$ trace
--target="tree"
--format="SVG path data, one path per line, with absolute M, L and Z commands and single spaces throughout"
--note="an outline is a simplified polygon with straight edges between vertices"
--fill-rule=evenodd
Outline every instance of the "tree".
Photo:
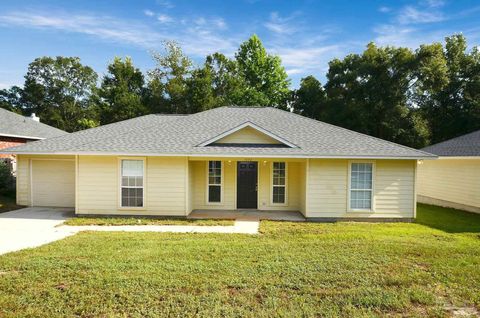
M 108 67 L 108 73 L 103 77 L 101 85 L 98 91 L 98 103 L 100 123 L 106 124 L 136 117 L 146 114 L 148 111 L 143 102 L 144 84 L 144 77 L 141 71 L 133 65 L 131 58 L 127 57 L 123 60 L 116 56 L 113 61 Z M 92 123 L 84 122 L 87 125 Z
M 253 35 L 250 39 L 240 45 L 239 49 L 235 56 L 236 61 L 238 65 L 238 70 L 246 85 L 241 101 L 243 105 L 275 106 L 281 108 L 286 108 L 286 101 L 290 93 L 289 87 L 290 81 L 286 72 L 281 63 L 281 59 L 277 56 L 268 54 L 261 41 L 257 35 Z
M 16 113 L 23 114 L 24 109 L 24 105 L 22 100 L 23 96 L 23 89 L 17 86 L 13 86 L 8 89 L 4 89 L 0 90 L 0 107 Z
M 378 47 L 371 42 L 362 54 L 350 54 L 343 60 L 336 59 L 330 62 L 327 77 L 328 81 L 326 87 L 329 105 L 326 117 L 329 122 L 357 131 L 388 140 L 413 146 L 421 147 L 427 143 L 428 137 L 424 128 L 421 116 L 413 115 L 409 106 L 408 93 L 416 81 L 414 70 L 417 62 L 416 55 L 408 48 Z M 415 144 L 409 143 L 415 140 Z
M 164 53 L 153 52 L 152 56 L 156 63 L 156 67 L 148 72 L 150 78 L 149 85 L 150 96 L 157 96 L 153 101 L 165 103 L 165 108 L 168 113 L 191 113 L 193 110 L 188 108 L 187 97 L 187 79 L 191 76 L 193 62 L 183 52 L 180 46 L 176 42 L 170 41 L 164 43 Z M 158 107 L 153 105 L 150 108 Z
M 454 35 L 446 38 L 446 44 L 443 51 L 437 48 L 436 65 L 433 65 L 431 72 L 441 75 L 441 81 L 439 85 L 427 85 L 419 90 L 418 104 L 424 115 L 428 119 L 429 127 L 432 133 L 432 144 L 476 130 L 480 128 L 480 52 L 476 46 L 468 54 L 467 50 L 467 43 L 464 35 Z M 425 76 L 430 72 L 422 68 L 421 73 Z M 423 51 L 432 47 L 424 46 Z
M 26 113 L 36 112 L 46 124 L 71 132 L 76 131 L 83 128 L 80 122 L 83 118 L 91 116 L 91 107 L 90 98 L 95 87 L 97 79 L 97 75 L 93 69 L 80 63 L 80 59 L 76 57 L 63 57 L 59 56 L 55 58 L 47 57 L 37 58 L 29 65 L 22 94 Z
M 325 116 L 326 98 L 325 92 L 320 82 L 313 76 L 307 76 L 301 80 L 299 89 L 292 91 L 292 99 L 291 106 L 294 111 L 295 112 L 304 116 L 320 120 Z

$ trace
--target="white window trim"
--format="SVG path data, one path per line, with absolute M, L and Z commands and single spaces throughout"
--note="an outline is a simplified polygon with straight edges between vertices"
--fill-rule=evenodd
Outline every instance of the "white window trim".
M 375 161 L 367 160 L 351 160 L 349 161 L 348 162 L 348 174 L 347 179 L 348 177 L 347 202 L 348 212 L 375 212 L 375 191 L 376 167 L 376 163 Z M 351 168 L 353 163 L 368 163 L 372 164 L 372 179 L 371 202 L 371 208 L 369 209 L 355 209 L 351 208 Z
M 118 182 L 117 186 L 118 190 L 118 210 L 146 210 L 147 208 L 146 194 L 147 190 L 146 157 L 118 157 Z M 139 160 L 143 161 L 143 207 L 130 207 L 122 206 L 122 160 Z
M 270 204 L 273 206 L 288 206 L 288 163 L 289 162 L 276 160 L 271 162 L 270 167 Z M 276 162 L 280 162 L 285 163 L 285 186 L 284 184 L 285 192 L 285 202 L 283 203 L 274 203 L 273 200 L 273 190 L 274 186 L 273 181 L 273 171 L 274 163 Z
M 220 160 L 209 160 L 207 161 L 206 162 L 206 192 L 205 190 L 206 204 L 209 205 L 222 205 L 224 200 L 224 196 L 223 198 L 224 192 L 224 165 L 225 165 L 224 161 Z M 221 163 L 221 173 L 220 194 L 220 202 L 210 202 L 209 195 L 209 185 L 210 187 L 209 178 L 209 162 L 211 161 L 220 161 Z M 215 184 L 215 185 L 219 186 L 216 184 Z

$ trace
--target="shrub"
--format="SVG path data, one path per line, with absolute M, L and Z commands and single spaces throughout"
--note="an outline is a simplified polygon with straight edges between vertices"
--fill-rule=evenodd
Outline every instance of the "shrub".
M 0 194 L 6 194 L 6 195 L 14 193 L 15 187 L 15 179 L 13 175 L 10 167 L 6 162 L 2 161 L 0 161 Z

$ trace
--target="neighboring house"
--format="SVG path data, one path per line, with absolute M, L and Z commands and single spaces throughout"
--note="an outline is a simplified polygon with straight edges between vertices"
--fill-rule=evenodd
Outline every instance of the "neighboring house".
M 154 215 L 186 216 L 194 210 L 228 210 L 251 209 L 278 211 L 299 211 L 309 218 L 400 218 L 408 220 L 415 217 L 416 205 L 415 181 L 417 160 L 436 158 L 430 154 L 270 107 L 231 107 L 218 108 L 191 115 L 148 115 L 10 149 L 19 156 L 17 191 L 18 204 L 38 206 L 74 206 L 77 214 Z
M 425 161 L 420 164 L 418 170 L 418 198 L 419 202 L 432 204 L 449 207 L 480 213 L 480 130 L 455 138 L 422 149 L 439 156 L 439 160 L 431 161 Z
M 29 118 L 9 111 L 2 108 L 0 108 L 0 150 L 7 148 L 24 144 L 28 142 L 64 135 L 66 132 L 39 122 L 41 120 L 33 113 Z M 0 154 L 0 160 L 8 159 L 10 161 L 15 164 L 14 156 L 10 154 Z

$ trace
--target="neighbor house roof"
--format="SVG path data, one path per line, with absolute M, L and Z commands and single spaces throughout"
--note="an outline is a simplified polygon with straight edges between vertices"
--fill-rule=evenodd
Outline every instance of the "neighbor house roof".
M 428 153 L 362 134 L 271 107 L 248 107 L 228 106 L 189 115 L 149 115 L 82 131 L 9 149 L 11 153 L 50 154 L 147 155 L 180 156 L 267 157 L 342 158 L 411 158 L 409 159 L 436 157 Z M 268 145 L 224 144 L 208 143 L 209 140 L 215 140 L 229 131 L 235 131 L 238 127 L 249 124 L 288 144 L 284 147 Z
M 50 126 L 21 115 L 11 112 L 0 107 L 0 136 L 13 137 L 17 138 L 30 139 L 34 140 L 55 137 L 67 134 L 67 132 Z
M 464 156 L 480 156 L 480 130 L 474 132 L 451 139 L 429 146 L 422 149 L 423 150 L 439 156 L 459 157 Z

